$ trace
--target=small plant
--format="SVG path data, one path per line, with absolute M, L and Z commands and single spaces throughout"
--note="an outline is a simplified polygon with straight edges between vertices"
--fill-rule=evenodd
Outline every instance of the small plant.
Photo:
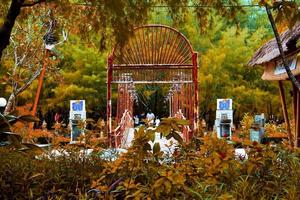
M 265 137 L 276 137 L 287 138 L 287 133 L 286 129 L 283 124 L 279 124 L 279 125 L 272 123 L 266 123 L 265 126 Z
M 254 120 L 252 115 L 248 113 L 245 113 L 241 122 L 240 121 L 241 127 L 240 133 L 239 137 L 241 138 L 250 139 L 250 130 L 252 123 L 253 125 Z

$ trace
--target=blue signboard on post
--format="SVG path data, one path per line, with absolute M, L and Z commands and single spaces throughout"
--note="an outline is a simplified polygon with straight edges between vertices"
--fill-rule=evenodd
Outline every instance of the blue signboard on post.
M 85 100 L 70 100 L 70 116 L 69 114 L 71 133 L 71 140 L 72 142 L 76 141 L 81 134 L 84 134 L 84 130 L 81 127 L 77 126 L 81 123 L 79 122 L 84 122 L 86 119 Z
M 219 102 L 219 106 L 220 110 L 229 110 L 229 106 L 230 106 L 229 100 L 227 100 Z
M 231 110 L 232 108 L 232 99 L 218 99 L 217 102 L 217 109 L 220 110 Z
M 75 111 L 83 111 L 83 102 L 81 99 L 80 101 L 72 102 L 72 110 Z

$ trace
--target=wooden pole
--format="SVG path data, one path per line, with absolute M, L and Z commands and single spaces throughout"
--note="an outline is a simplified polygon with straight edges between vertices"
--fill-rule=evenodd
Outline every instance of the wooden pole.
M 118 95 L 117 104 L 116 117 L 116 121 L 119 121 L 121 113 L 120 115 L 120 111 L 122 107 L 120 99 L 124 98 L 122 97 L 123 93 L 123 89 L 122 85 L 124 84 L 118 84 Z
M 189 84 L 189 88 L 190 86 L 189 90 L 190 96 L 189 94 L 190 102 L 190 109 L 189 107 L 190 111 L 189 109 L 190 115 L 190 124 L 191 126 L 189 127 L 193 127 L 194 119 L 193 120 L 194 113 L 193 115 L 194 110 L 193 109 L 194 105 L 193 90 L 193 84 Z
M 300 128 L 300 115 L 299 117 L 300 113 L 300 93 L 298 89 L 295 91 L 297 91 L 296 95 L 297 93 L 296 107 L 296 111 L 295 126 L 295 147 L 299 147 L 300 143 L 299 145 Z M 298 79 L 299 81 L 299 76 Z
M 129 111 L 129 106 L 130 96 L 128 90 L 128 84 L 129 83 L 125 84 L 125 100 L 124 98 L 125 102 L 125 106 L 123 112 L 124 114 L 125 110 Z
M 295 135 L 294 133 L 295 140 L 294 138 L 295 143 L 294 141 L 294 146 L 297 147 L 299 146 L 299 142 L 298 140 L 300 135 L 299 132 L 299 121 L 300 123 L 299 116 L 299 99 L 300 101 L 299 97 L 299 93 L 297 88 L 293 85 L 293 102 L 294 118 L 294 131 Z
M 41 91 L 45 74 L 46 70 L 47 60 L 49 56 L 49 50 L 47 49 L 45 49 L 45 51 L 43 59 L 43 64 L 42 69 L 38 82 L 37 90 L 33 107 L 31 114 L 32 116 L 36 116 L 37 107 L 39 102 L 40 96 Z M 34 122 L 33 122 L 29 124 L 29 129 L 32 130 L 34 126 Z
M 47 49 L 46 48 L 43 60 L 43 64 L 41 73 L 39 79 L 38 83 L 37 90 L 34 103 L 33 106 L 32 113 L 31 113 L 34 117 L 36 114 L 37 108 L 39 100 L 42 87 L 45 74 L 47 61 L 49 54 L 49 50 Z M 32 124 L 33 126 L 33 123 Z
M 184 117 L 188 118 L 186 106 L 187 104 L 187 89 L 185 84 L 182 84 L 181 94 L 182 96 L 182 106 L 181 104 L 182 108 Z
M 109 143 L 110 147 L 112 146 L 112 115 L 111 110 L 112 112 L 111 105 L 112 107 L 111 100 L 111 86 L 112 76 L 112 72 L 113 56 L 109 56 L 108 59 L 107 77 L 107 127 Z
M 290 146 L 293 146 L 293 139 L 291 131 L 290 123 L 287 110 L 286 101 L 283 85 L 282 81 L 278 81 L 279 87 L 279 89 L 281 101 L 283 112 L 284 118 L 287 128 L 288 137 Z
M 198 67 L 197 60 L 198 58 L 197 53 L 193 53 L 192 57 L 193 65 L 193 73 L 194 91 L 194 134 L 197 134 L 198 130 L 198 116 L 199 112 L 198 103 L 199 99 L 198 98 Z
M 179 110 L 180 108 L 180 104 L 179 106 L 180 102 L 180 95 L 179 91 L 176 91 L 176 105 L 175 103 L 176 107 L 176 111 L 175 116 L 176 114 Z
M 295 129 L 295 147 L 298 147 L 299 145 L 299 140 L 298 142 L 299 138 L 299 99 L 300 101 L 299 96 L 299 91 L 297 91 L 297 95 L 296 110 L 296 114 Z
M 177 97 L 177 91 L 174 91 L 173 98 L 173 116 L 171 117 L 174 117 L 177 112 L 177 100 L 178 102 Z
M 173 97 L 174 96 L 170 95 L 169 104 L 169 116 L 172 117 L 173 115 L 173 105 L 172 107 L 173 103 Z

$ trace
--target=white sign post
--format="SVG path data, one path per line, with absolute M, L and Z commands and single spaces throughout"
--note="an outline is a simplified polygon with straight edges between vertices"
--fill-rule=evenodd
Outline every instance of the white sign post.
M 217 108 L 216 112 L 215 129 L 216 129 L 218 138 L 222 138 L 231 139 L 232 133 L 231 128 L 233 125 L 233 116 L 232 103 L 232 99 L 217 99 Z
M 71 100 L 70 103 L 70 111 L 69 116 L 71 132 L 71 142 L 72 142 L 76 141 L 78 137 L 82 134 L 84 134 L 84 131 L 78 127 L 78 124 L 86 120 L 86 119 L 85 100 Z

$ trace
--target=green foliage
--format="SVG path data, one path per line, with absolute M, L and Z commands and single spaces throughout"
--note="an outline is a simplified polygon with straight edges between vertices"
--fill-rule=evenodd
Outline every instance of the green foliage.
M 87 44 L 75 36 L 70 36 L 68 42 L 61 48 L 59 50 L 64 57 L 58 64 L 59 73 L 55 76 L 48 76 L 44 86 L 44 91 L 41 100 L 41 105 L 47 105 L 48 109 L 55 106 L 62 107 L 68 109 L 69 105 L 69 100 L 76 99 L 85 99 L 87 103 L 87 107 L 88 111 L 93 110 L 99 110 L 100 106 L 101 111 L 105 110 L 106 90 L 106 58 L 104 54 L 99 54 L 98 50 L 91 44 Z
M 211 42 L 208 49 L 201 55 L 199 75 L 200 84 L 200 108 L 203 117 L 212 110 L 215 110 L 216 100 L 218 98 L 232 98 L 234 103 L 235 115 L 236 120 L 239 121 L 244 113 L 251 111 L 252 112 L 259 112 L 280 115 L 280 103 L 277 97 L 277 89 L 275 84 L 263 82 L 260 78 L 262 70 L 258 68 L 250 69 L 244 66 L 251 57 L 254 51 L 263 40 L 265 33 L 266 35 L 265 29 L 261 28 L 252 33 L 249 32 L 248 29 L 242 29 L 237 33 L 235 28 L 228 28 L 220 34 L 220 39 L 215 42 Z M 272 108 L 267 107 L 266 104 L 271 104 Z

